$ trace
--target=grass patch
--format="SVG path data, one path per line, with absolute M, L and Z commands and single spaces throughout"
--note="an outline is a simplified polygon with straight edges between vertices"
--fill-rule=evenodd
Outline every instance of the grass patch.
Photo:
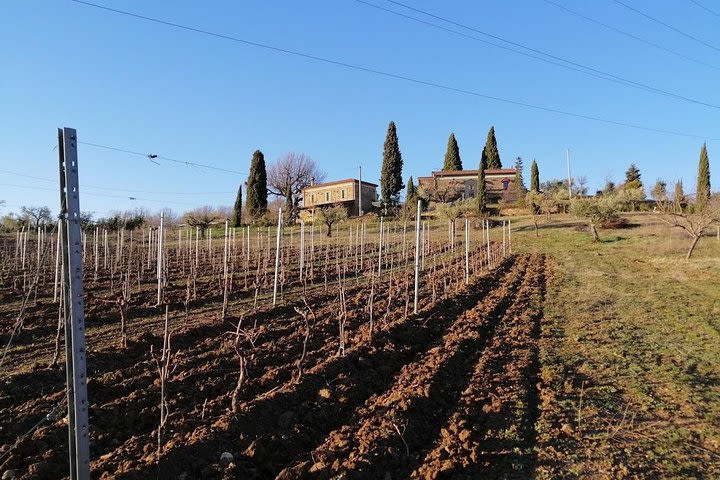
M 703 238 L 692 260 L 683 259 L 689 241 L 683 234 L 655 221 L 651 215 L 634 215 L 633 222 L 638 228 L 601 231 L 602 242 L 593 243 L 588 233 L 568 228 L 543 228 L 537 238 L 531 228 L 519 228 L 514 237 L 514 250 L 547 252 L 555 265 L 545 304 L 544 334 L 548 340 L 542 345 L 543 381 L 552 391 L 544 401 L 538 431 L 553 432 L 568 438 L 553 441 L 553 435 L 540 436 L 538 478 L 580 477 L 609 478 L 720 478 L 720 297 L 720 246 L 713 237 Z M 519 227 L 528 227 L 530 220 L 515 223 Z

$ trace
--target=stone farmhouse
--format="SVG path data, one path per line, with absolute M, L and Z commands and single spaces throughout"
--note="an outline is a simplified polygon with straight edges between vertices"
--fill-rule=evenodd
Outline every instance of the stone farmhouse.
M 475 198 L 478 190 L 477 179 L 479 170 L 456 170 L 454 171 L 433 171 L 431 177 L 418 177 L 418 184 L 434 193 L 437 201 L 447 202 L 459 199 Z M 515 191 L 511 188 L 515 181 L 516 169 L 512 168 L 505 169 L 485 169 L 485 190 L 487 202 L 496 202 L 502 199 L 509 201 L 515 201 Z
M 317 208 L 339 205 L 344 206 L 348 212 L 348 216 L 357 216 L 361 205 L 363 213 L 373 210 L 372 203 L 377 200 L 377 184 L 350 178 L 341 180 L 312 185 L 303 189 L 303 203 L 300 209 L 300 218 L 304 221 L 311 221 Z

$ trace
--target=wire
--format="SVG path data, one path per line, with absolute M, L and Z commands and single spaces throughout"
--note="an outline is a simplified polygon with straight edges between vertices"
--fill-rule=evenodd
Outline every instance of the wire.
M 385 0 L 391 3 L 413 11 L 483 35 L 532 52 L 557 60 L 557 62 L 501 45 L 483 40 L 445 27 L 394 11 L 364 0 L 354 0 L 357 2 L 393 14 L 479 41 L 545 62 L 595 77 L 669 97 L 720 110 L 720 106 L 667 91 L 639 82 L 635 81 L 560 57 L 501 37 L 432 13 L 394 0 Z
M 188 166 L 198 167 L 213 170 L 241 175 L 247 175 L 247 173 L 223 168 L 210 165 L 176 159 L 158 155 L 138 152 L 117 147 L 82 141 L 78 141 L 77 143 L 98 148 L 106 149 L 149 158 L 153 163 L 160 164 L 154 160 L 164 160 Z M 71 1 L 78 1 L 78 3 L 86 3 L 76 0 Z
M 602 118 L 590 115 L 570 112 L 549 107 L 541 106 L 446 85 L 402 75 L 387 72 L 305 53 L 255 42 L 243 39 L 166 21 L 104 6 L 81 0 L 71 0 L 72 2 L 131 17 L 184 30 L 248 45 L 315 61 L 395 79 L 475 97 L 481 98 L 541 111 L 613 125 L 658 133 L 685 137 L 715 140 L 720 140 L 703 135 L 687 133 L 650 127 Z
M 231 194 L 236 193 L 231 191 L 213 192 L 202 192 L 152 191 L 129 189 L 113 187 L 92 185 L 81 183 L 80 187 L 84 189 L 89 188 L 134 193 L 170 195 L 210 195 Z M 58 181 L 42 177 L 33 176 L 7 170 L 0 169 L 0 173 L 4 173 L 17 176 L 38 180 L 55 184 Z
M 4 183 L 0 183 L 0 186 L 4 186 L 20 188 L 32 190 L 58 191 L 58 188 L 44 187 Z M 133 200 L 137 200 L 149 202 L 190 206 L 195 205 L 189 203 L 166 200 L 135 197 L 134 197 Z M 105 194 L 88 192 L 83 192 L 82 195 L 108 198 L 125 199 L 129 199 L 129 196 Z
M 56 404 L 49 413 L 44 416 L 25 433 L 17 437 L 15 442 L 4 452 L 0 456 L 0 465 L 3 459 L 13 451 L 23 439 L 29 436 L 42 425 L 46 422 L 57 420 L 55 416 L 58 410 L 64 406 L 65 406 L 67 400 L 67 396 L 64 396 L 63 399 L 56 403 Z
M 617 28 L 611 25 L 607 24 L 576 11 L 557 3 L 552 0 L 543 0 L 543 1 L 560 9 L 568 13 L 576 16 L 590 22 L 594 23 L 612 31 L 650 46 L 662 51 L 693 62 L 716 70 L 720 70 L 720 67 L 686 55 L 676 51 L 650 41 L 643 38 Z
M 691 2 L 710 13 L 716 16 L 720 16 L 720 13 L 717 12 L 704 5 L 698 1 L 696 0 L 690 0 Z
M 29 299 L 32 293 L 37 287 L 40 280 L 40 266 L 43 263 L 51 248 L 52 242 L 47 242 L 40 253 L 38 262 L 33 278 L 32 282 L 24 296 L 21 303 L 20 310 L 16 317 L 12 332 L 0 358 L 0 367 L 2 367 L 4 363 L 15 336 L 21 331 L 24 324 L 24 316 L 28 306 Z M 53 227 L 49 233 L 50 237 L 54 232 L 58 224 L 53 222 Z
M 694 36 L 676 28 L 637 9 L 619 0 L 612 0 L 616 3 L 624 7 L 669 29 L 677 33 L 695 41 L 712 49 L 720 52 L 720 48 L 706 42 Z

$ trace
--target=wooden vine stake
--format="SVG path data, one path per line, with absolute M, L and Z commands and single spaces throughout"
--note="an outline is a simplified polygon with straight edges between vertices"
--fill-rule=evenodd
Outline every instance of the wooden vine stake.
M 469 284 L 470 276 L 470 262 L 469 258 L 470 250 L 470 221 L 466 217 L 465 222 L 465 285 Z
M 159 228 L 157 232 L 157 264 L 157 305 L 160 305 L 162 300 L 162 280 L 163 274 L 162 267 L 163 239 L 163 233 L 164 213 L 165 212 L 161 211 L 160 216 L 160 223 Z
M 421 247 L 420 238 L 421 214 L 421 200 L 417 200 L 417 207 L 416 215 L 415 248 L 414 281 L 414 304 L 413 313 L 418 314 L 418 300 L 419 278 L 420 256 L 420 251 Z
M 223 281 L 224 285 L 223 292 L 223 301 L 221 317 L 223 321 L 227 317 L 228 295 L 228 255 L 229 241 L 228 234 L 229 224 L 229 220 L 226 219 L 225 224 L 224 252 L 223 261 Z
M 280 245 L 282 226 L 282 208 L 280 208 L 278 212 L 277 234 L 276 237 L 276 247 L 275 264 L 274 275 L 273 298 L 273 306 L 277 305 L 276 304 L 277 298 L 278 276 L 279 271 L 280 251 Z

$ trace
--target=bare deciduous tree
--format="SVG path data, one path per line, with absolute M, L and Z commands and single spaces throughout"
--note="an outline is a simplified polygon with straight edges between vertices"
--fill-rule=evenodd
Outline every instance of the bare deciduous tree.
M 285 210 L 288 218 L 295 218 L 299 204 L 302 199 L 302 190 L 314 182 L 322 182 L 325 178 L 325 174 L 311 157 L 303 153 L 288 152 L 268 167 L 267 172 L 267 185 L 269 193 L 285 199 Z M 291 210 L 287 211 L 289 206 L 293 206 Z
M 715 224 L 720 223 L 720 194 L 715 193 L 705 202 L 700 205 L 696 204 L 692 205 L 684 206 L 680 203 L 682 199 L 672 200 L 666 199 L 661 201 L 657 201 L 657 209 L 659 218 L 670 226 L 682 229 L 692 240 L 686 255 L 686 259 L 690 259 L 696 246 L 706 229 Z
M 50 208 L 45 206 L 43 207 L 33 207 L 21 206 L 21 215 L 29 220 L 32 219 L 32 222 L 35 229 L 46 224 L 50 223 L 52 219 L 51 212 Z
M 212 223 L 219 219 L 223 218 L 223 212 L 216 208 L 209 206 L 203 206 L 187 212 L 183 216 L 186 223 L 191 226 L 200 228 L 201 237 L 204 237 L 206 231 Z
M 460 198 L 464 189 L 463 183 L 455 180 L 451 180 L 447 182 L 438 182 L 437 180 L 432 184 L 424 184 L 419 187 L 419 196 L 423 198 L 427 201 L 432 201 L 442 203 L 452 202 Z

